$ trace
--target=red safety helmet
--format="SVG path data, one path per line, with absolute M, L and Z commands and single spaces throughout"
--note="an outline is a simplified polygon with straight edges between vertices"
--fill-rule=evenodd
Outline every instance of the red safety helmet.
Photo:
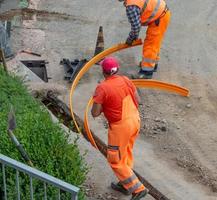
M 119 67 L 120 67 L 117 59 L 113 57 L 107 57 L 101 61 L 100 64 L 102 67 L 103 72 L 107 74 L 112 75 L 116 73 L 117 73 L 118 69 L 119 71 Z

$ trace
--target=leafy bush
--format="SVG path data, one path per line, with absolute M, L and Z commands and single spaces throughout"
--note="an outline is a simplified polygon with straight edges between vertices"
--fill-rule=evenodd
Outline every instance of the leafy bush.
M 85 180 L 87 168 L 76 144 L 76 140 L 71 144 L 68 143 L 68 137 L 60 127 L 59 124 L 53 123 L 48 112 L 42 105 L 29 95 L 26 89 L 18 78 L 6 75 L 0 66 L 0 144 L 0 153 L 22 162 L 23 160 L 21 156 L 7 135 L 7 118 L 11 105 L 13 105 L 15 111 L 17 126 L 14 133 L 25 149 L 28 153 L 33 163 L 35 168 L 79 187 L 80 187 Z M 9 200 L 15 199 L 15 182 L 14 171 L 7 169 L 7 177 L 9 177 L 7 181 L 8 187 Z M 22 199 L 29 199 L 29 178 L 21 174 L 23 178 L 21 186 L 22 191 Z M 36 181 L 34 181 L 34 187 L 36 195 L 35 199 L 40 199 L 40 191 L 43 190 L 43 185 Z M 51 188 L 49 190 L 51 197 L 57 192 Z M 2 173 L 0 169 L 0 185 L 2 189 Z M 84 199 L 83 191 L 81 191 L 79 195 L 79 199 Z M 64 199 L 69 199 L 65 197 Z

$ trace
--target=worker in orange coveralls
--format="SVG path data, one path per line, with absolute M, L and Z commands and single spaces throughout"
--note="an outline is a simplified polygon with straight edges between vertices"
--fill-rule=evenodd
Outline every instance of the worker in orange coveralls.
M 139 33 L 142 26 L 148 26 L 146 33 L 146 35 L 143 46 L 143 57 L 139 67 L 141 67 L 139 73 L 132 78 L 144 78 L 148 79 L 152 78 L 153 72 L 157 71 L 158 64 L 160 57 L 160 49 L 163 38 L 168 26 L 170 19 L 171 14 L 164 0 L 118 0 L 125 3 L 124 4 L 126 8 L 126 13 L 129 21 L 131 25 L 131 30 L 125 44 L 131 45 L 133 41 L 139 37 Z
M 105 80 L 98 85 L 93 96 L 94 102 L 91 112 L 93 117 L 97 117 L 103 112 L 109 124 L 108 139 L 107 160 L 112 169 L 117 177 L 119 181 L 118 183 L 111 183 L 111 187 L 115 190 L 121 192 L 126 195 L 132 194 L 131 200 L 138 200 L 144 197 L 148 194 L 148 190 L 139 180 L 133 171 L 133 156 L 132 152 L 135 141 L 139 133 L 140 125 L 140 119 L 138 109 L 138 97 L 136 89 L 134 85 L 127 77 L 123 76 L 117 75 L 119 68 L 119 63 L 115 58 L 111 57 L 107 57 L 101 62 L 102 70 Z

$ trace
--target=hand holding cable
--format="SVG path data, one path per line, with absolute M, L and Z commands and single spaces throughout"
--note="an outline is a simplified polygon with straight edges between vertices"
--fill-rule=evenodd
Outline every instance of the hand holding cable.
M 140 11 L 140 10 L 137 6 L 131 5 L 132 6 L 127 6 L 126 8 L 126 12 L 128 19 L 129 23 L 130 21 L 131 26 L 131 30 L 127 39 L 125 43 L 130 46 L 131 44 L 132 46 L 133 41 L 138 39 L 141 26 Z

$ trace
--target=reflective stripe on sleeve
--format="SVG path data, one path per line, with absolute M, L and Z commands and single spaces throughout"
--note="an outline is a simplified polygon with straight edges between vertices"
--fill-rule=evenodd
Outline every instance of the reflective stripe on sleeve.
M 145 23 L 142 24 L 145 25 L 145 26 L 149 24 L 150 21 L 154 18 L 158 11 L 160 7 L 161 0 L 158 0 L 157 4 L 154 10 L 151 15 L 147 20 Z

